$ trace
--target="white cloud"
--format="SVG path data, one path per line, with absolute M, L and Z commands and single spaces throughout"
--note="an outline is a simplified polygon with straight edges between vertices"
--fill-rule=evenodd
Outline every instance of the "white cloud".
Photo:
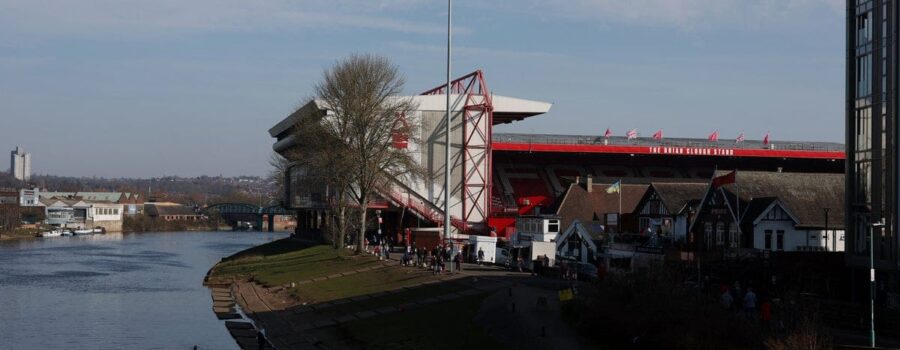
M 141 0 L 0 0 L 0 40 L 5 35 L 13 35 L 35 37 L 106 34 L 113 35 L 142 35 L 147 36 L 208 31 L 238 31 L 291 30 L 323 27 L 369 29 L 421 34 L 443 34 L 444 28 L 440 21 L 429 22 L 406 19 L 404 10 L 418 9 L 427 2 L 423 0 L 384 0 L 380 1 L 320 0 L 291 1 L 285 0 L 161 0 L 147 1 Z
M 526 0 L 506 0 L 489 6 L 496 8 L 505 8 L 546 18 L 559 17 L 577 20 L 592 20 L 610 24 L 626 24 L 661 27 L 672 27 L 688 30 L 692 29 L 724 26 L 762 26 L 817 15 L 833 16 L 839 18 L 844 15 L 844 0 Z

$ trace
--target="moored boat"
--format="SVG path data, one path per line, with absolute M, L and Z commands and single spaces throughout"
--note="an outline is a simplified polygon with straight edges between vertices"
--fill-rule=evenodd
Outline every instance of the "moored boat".
M 94 234 L 94 230 L 92 229 L 77 229 L 73 231 L 74 236 L 75 235 L 89 235 Z
M 40 236 L 43 237 L 59 237 L 63 235 L 63 231 L 61 230 L 52 230 L 50 231 L 46 231 L 41 233 Z

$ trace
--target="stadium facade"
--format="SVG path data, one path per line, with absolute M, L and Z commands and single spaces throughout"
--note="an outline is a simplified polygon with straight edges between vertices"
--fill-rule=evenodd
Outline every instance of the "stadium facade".
M 610 184 L 620 180 L 624 184 L 649 184 L 653 182 L 707 182 L 716 170 L 735 169 L 741 170 L 828 173 L 844 173 L 844 145 L 818 142 L 774 142 L 669 138 L 664 139 L 591 136 L 493 133 L 493 126 L 538 116 L 549 111 L 552 104 L 490 94 L 480 70 L 453 81 L 451 95 L 453 103 L 451 142 L 451 220 L 456 234 L 493 234 L 506 239 L 515 231 L 516 218 L 520 216 L 555 212 L 571 182 L 589 177 L 597 184 Z M 444 88 L 437 88 L 412 97 L 419 106 L 415 120 L 421 123 L 418 144 L 403 145 L 434 175 L 429 179 L 396 179 L 394 188 L 371 206 L 382 210 L 387 233 L 409 227 L 437 227 L 443 223 Z M 325 187 L 312 186 L 304 180 L 306 172 L 301 166 L 288 168 L 286 206 L 299 212 L 298 228 L 315 228 L 323 224 Z M 272 127 L 268 133 L 277 140 L 272 148 L 283 155 L 298 144 L 293 132 L 300 114 L 312 111 L 328 114 L 327 107 L 314 100 Z

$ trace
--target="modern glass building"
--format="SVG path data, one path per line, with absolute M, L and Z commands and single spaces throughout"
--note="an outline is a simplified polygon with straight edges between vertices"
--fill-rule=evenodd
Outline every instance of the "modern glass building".
M 846 117 L 846 197 L 847 261 L 849 265 L 867 269 L 869 264 L 867 235 L 870 230 L 874 233 L 874 260 L 878 273 L 879 289 L 899 291 L 897 273 L 900 262 L 898 255 L 897 223 L 898 205 L 897 192 L 898 184 L 897 167 L 898 153 L 897 135 L 898 127 L 897 122 L 898 35 L 897 30 L 898 0 L 847 0 Z M 868 272 L 858 268 L 856 276 L 868 278 Z M 885 225 L 881 227 L 874 227 L 870 224 L 883 220 Z

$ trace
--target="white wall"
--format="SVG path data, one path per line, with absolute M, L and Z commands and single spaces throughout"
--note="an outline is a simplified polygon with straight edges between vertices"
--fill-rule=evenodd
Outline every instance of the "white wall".
M 828 251 L 844 251 L 844 242 L 845 236 L 843 230 L 828 230 L 827 232 L 824 230 L 805 230 L 806 233 L 809 238 L 807 246 L 821 247 Z
M 120 204 L 92 204 L 88 211 L 88 219 L 96 222 L 103 221 L 121 221 L 123 216 L 124 206 Z
M 777 230 L 784 230 L 784 251 L 798 251 L 802 247 L 822 247 L 829 251 L 834 251 L 832 245 L 832 234 L 837 234 L 837 251 L 844 251 L 844 230 L 830 230 L 826 240 L 821 239 L 825 230 L 816 230 L 796 229 L 791 221 L 761 221 L 754 229 L 754 248 L 759 249 L 765 249 L 765 230 L 772 230 L 772 244 L 770 250 L 774 251 L 777 250 Z

